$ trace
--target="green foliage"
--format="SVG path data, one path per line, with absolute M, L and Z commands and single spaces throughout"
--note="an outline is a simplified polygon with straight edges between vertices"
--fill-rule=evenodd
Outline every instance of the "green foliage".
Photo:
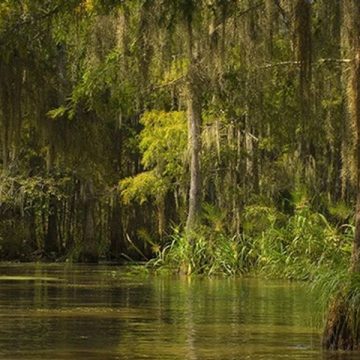
M 165 196 L 170 189 L 181 182 L 184 171 L 184 162 L 186 146 L 186 137 L 187 135 L 186 120 L 184 112 L 174 112 L 152 111 L 144 114 L 141 118 L 140 123 L 144 126 L 140 134 L 140 149 L 142 153 L 142 163 L 147 171 L 141 173 L 133 177 L 129 177 L 120 181 L 120 190 L 124 203 L 129 204 L 133 199 L 141 204 L 150 198 L 157 200 L 159 196 Z
M 336 203 L 329 206 L 329 213 L 334 217 L 340 222 L 348 221 L 351 217 L 353 212 L 353 210 L 344 202 L 341 201 Z
M 67 188 L 72 185 L 72 181 L 70 177 L 62 177 L 58 179 L 51 177 L 20 177 L 2 176 L 0 179 L 1 186 L 0 187 L 0 202 L 3 204 L 10 204 L 14 202 L 23 209 L 26 203 L 29 206 L 34 203 L 48 200 L 50 197 L 54 197 L 59 201 L 66 197 Z
M 60 107 L 51 110 L 46 114 L 49 116 L 53 119 L 56 119 L 65 115 L 68 109 L 64 106 L 60 106 Z
M 195 241 L 189 241 L 195 237 L 186 233 L 186 235 L 175 229 L 174 233 L 170 238 L 168 244 L 159 251 L 156 258 L 150 261 L 148 265 L 157 269 L 168 269 L 186 274 L 219 275 L 234 275 L 243 273 L 249 269 L 250 251 L 250 247 L 245 240 L 239 237 L 228 238 L 224 234 L 220 233 L 215 234 L 207 228 L 202 228 L 196 234 Z
M 4 176 L 0 176 L 0 210 L 2 217 L 0 224 L 0 256 L 7 259 L 35 260 L 39 254 L 39 245 L 34 237 L 34 233 L 40 235 L 41 231 L 37 226 L 36 217 L 49 216 L 51 210 L 49 206 L 50 199 L 55 199 L 60 202 L 66 200 L 68 196 L 69 189 L 73 188 L 73 184 L 70 177 L 40 177 Z M 28 222 L 32 219 L 31 223 Z
M 148 200 L 152 198 L 156 198 L 160 194 L 165 194 L 168 188 L 168 185 L 164 179 L 156 175 L 155 171 L 149 171 L 138 174 L 134 177 L 129 177 L 124 179 L 120 181 L 120 190 L 124 203 L 127 204 L 131 203 L 131 201 L 136 201 L 141 204 Z
M 253 233 L 253 245 L 257 250 L 259 258 L 257 265 L 259 271 L 270 276 L 305 280 L 313 277 L 320 268 L 329 268 L 340 267 L 347 263 L 351 250 L 351 246 L 353 235 L 353 227 L 348 227 L 345 232 L 343 228 L 337 228 L 330 224 L 323 215 L 311 211 L 307 205 L 296 209 L 294 215 L 289 217 L 284 222 L 284 214 L 277 215 L 275 211 L 270 209 L 267 211 L 261 207 L 259 216 L 263 216 L 267 213 L 267 222 L 262 221 L 262 224 L 268 224 L 257 235 Z
M 342 267 L 349 255 L 353 230 L 351 223 L 354 194 L 353 133 L 345 105 L 346 76 L 342 67 L 349 64 L 336 61 L 351 53 L 340 20 L 342 10 L 339 2 L 314 2 L 310 29 L 297 26 L 299 20 L 291 3 L 285 1 L 279 6 L 266 2 L 253 5 L 251 1 L 159 0 L 150 1 L 84 0 L 5 0 L 0 2 L 0 134 L 2 140 L 0 194 L 2 215 L 0 225 L 1 245 L 22 249 L 19 253 L 42 251 L 52 232 L 60 249 L 78 259 L 86 245 L 87 229 L 92 228 L 91 239 L 104 255 L 111 245 L 119 253 L 128 256 L 132 248 L 145 259 L 153 251 L 159 254 L 156 262 L 179 268 L 186 267 L 186 272 L 234 274 L 255 271 L 272 276 L 311 279 L 319 268 Z M 202 226 L 193 243 L 178 231 L 164 249 L 154 237 L 156 226 L 166 233 L 173 223 L 180 227 L 185 217 L 188 203 L 189 168 L 187 121 L 188 88 L 190 65 L 195 65 L 196 81 L 193 88 L 202 108 L 201 193 L 203 209 Z M 315 70 L 304 91 L 304 64 L 308 67 L 309 44 L 302 41 L 312 33 L 311 63 Z M 29 243 L 29 237 L 34 244 L 25 248 L 20 244 Z M 12 242 L 4 237 L 5 233 L 11 234 Z M 300 55 L 299 43 L 306 53 Z
M 191 243 L 188 237 L 177 230 L 165 247 L 159 251 L 157 258 L 150 263 L 158 267 L 168 267 L 188 273 L 207 274 L 229 274 L 256 273 L 269 277 L 304 280 L 315 279 L 322 271 L 345 268 L 350 258 L 352 241 L 354 234 L 354 228 L 350 225 L 337 228 L 329 223 L 323 215 L 312 211 L 308 206 L 299 207 L 292 216 L 287 216 L 270 207 L 262 206 L 249 206 L 246 210 L 246 225 L 242 235 L 232 237 L 223 232 L 221 216 L 215 209 L 208 205 L 205 212 L 209 225 L 200 229 L 194 236 Z
M 146 169 L 157 168 L 161 176 L 173 178 L 181 177 L 184 169 L 184 165 L 186 155 L 187 137 L 187 129 L 186 114 L 183 112 L 167 112 L 154 110 L 146 113 L 142 116 L 140 122 L 144 127 L 140 134 L 140 148 L 143 154 L 142 163 Z
M 170 63 L 169 67 L 165 72 L 162 80 L 161 85 L 165 86 L 171 83 L 179 80 L 186 75 L 188 68 L 188 59 L 186 58 L 179 58 L 181 59 L 176 59 Z
M 345 296 L 346 290 L 352 282 L 351 278 L 354 276 L 350 275 L 347 267 L 337 267 L 336 269 L 326 268 L 320 269 L 314 277 L 312 283 L 312 291 L 317 294 L 318 298 L 318 302 L 320 307 L 323 314 L 327 311 L 331 304 L 339 294 L 343 294 Z

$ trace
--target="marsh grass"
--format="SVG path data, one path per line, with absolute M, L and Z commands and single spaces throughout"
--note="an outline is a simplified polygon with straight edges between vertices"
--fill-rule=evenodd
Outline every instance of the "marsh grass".
M 217 274 L 232 275 L 243 273 L 248 270 L 251 251 L 250 244 L 247 244 L 245 240 L 240 237 L 235 236 L 231 238 L 226 237 L 223 233 L 210 234 L 208 229 L 204 228 L 196 234 L 196 241 L 189 241 L 195 237 L 186 235 L 177 230 L 172 235 L 170 241 L 163 249 L 158 252 L 157 257 L 149 262 L 149 265 L 159 268 L 165 268 L 188 274 L 200 274 L 213 275 Z
M 163 247 L 159 249 L 155 258 L 148 263 L 156 269 L 166 269 L 188 274 L 225 275 L 248 274 L 256 274 L 267 277 L 302 280 L 311 280 L 317 278 L 318 274 L 333 269 L 345 268 L 350 255 L 354 228 L 350 225 L 334 226 L 321 214 L 313 211 L 307 206 L 298 207 L 292 216 L 286 216 L 272 208 L 260 207 L 254 207 L 247 209 L 244 225 L 244 233 L 229 237 L 216 220 L 208 221 L 208 225 L 200 227 L 195 234 L 187 235 L 180 230 L 176 228 Z
M 351 244 L 353 233 L 353 227 L 350 226 L 341 228 L 337 228 L 329 223 L 324 216 L 318 213 L 311 212 L 309 208 L 303 208 L 298 210 L 284 223 L 279 226 L 277 222 L 273 221 L 268 228 L 259 235 L 254 237 L 254 243 L 259 243 L 259 255 L 258 268 L 263 272 L 272 276 L 293 279 L 305 280 L 314 277 L 320 269 L 325 268 L 342 267 L 351 252 Z

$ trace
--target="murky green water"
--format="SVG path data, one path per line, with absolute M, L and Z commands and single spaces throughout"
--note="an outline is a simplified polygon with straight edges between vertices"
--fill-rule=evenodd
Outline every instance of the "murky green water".
M 128 270 L 115 267 L 67 265 L 0 265 L 0 359 L 86 359 L 93 360 L 122 359 L 126 360 L 145 359 L 199 360 L 274 359 L 360 359 L 360 354 L 346 354 L 334 355 L 322 353 L 319 346 L 319 331 L 315 322 L 316 315 L 315 298 L 308 293 L 304 285 L 256 280 L 226 279 L 191 279 L 172 277 L 165 278 L 130 275 Z

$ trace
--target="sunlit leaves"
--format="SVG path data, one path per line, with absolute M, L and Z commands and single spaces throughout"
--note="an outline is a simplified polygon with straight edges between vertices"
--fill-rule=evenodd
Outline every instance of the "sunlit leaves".
M 172 182 L 177 181 L 183 176 L 185 155 L 186 151 L 187 135 L 186 116 L 184 112 L 174 112 L 153 111 L 144 113 L 141 119 L 141 123 L 144 127 L 140 135 L 140 148 L 142 152 L 142 162 L 144 166 L 148 171 L 143 172 L 133 177 L 126 178 L 120 182 L 120 189 L 124 203 L 128 203 L 132 200 L 142 203 L 151 197 L 155 199 L 160 195 L 165 195 L 167 191 L 171 188 Z
M 151 171 L 143 172 L 133 177 L 129 177 L 122 180 L 119 182 L 122 199 L 125 204 L 130 204 L 133 200 L 141 204 L 148 200 L 154 200 L 158 195 L 162 195 L 166 193 L 168 186 L 165 179 L 158 176 L 155 171 Z
M 64 116 L 66 112 L 68 109 L 64 106 L 60 106 L 60 107 L 50 110 L 47 114 L 53 119 L 55 119 Z
M 142 162 L 145 168 L 159 167 L 164 176 L 177 176 L 181 172 L 185 155 L 187 140 L 187 131 L 186 114 L 183 112 L 174 112 L 152 111 L 144 114 L 141 119 L 141 122 L 144 127 L 140 135 L 140 148 L 143 154 Z

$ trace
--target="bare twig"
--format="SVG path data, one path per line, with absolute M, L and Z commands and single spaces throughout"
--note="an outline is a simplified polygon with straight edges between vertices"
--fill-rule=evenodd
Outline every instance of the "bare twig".
M 257 67 L 259 69 L 267 69 L 276 67 L 291 66 L 295 65 L 297 66 L 301 64 L 301 62 L 299 61 L 282 61 L 284 62 L 270 63 Z M 328 63 L 332 63 L 345 64 L 350 63 L 353 61 L 350 59 L 338 59 L 326 58 L 322 58 L 312 63 L 315 65 L 322 65 Z

